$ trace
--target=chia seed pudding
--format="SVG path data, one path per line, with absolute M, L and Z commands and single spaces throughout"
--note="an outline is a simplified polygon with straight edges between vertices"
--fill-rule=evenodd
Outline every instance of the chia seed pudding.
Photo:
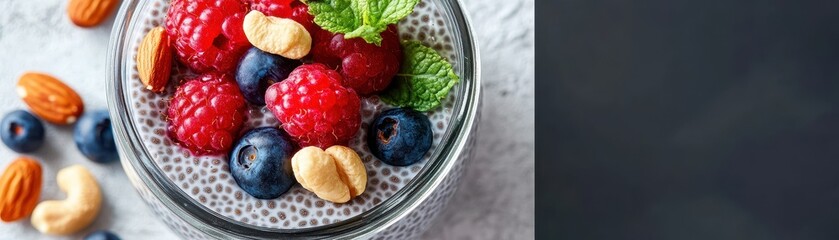
M 144 145 L 157 167 L 163 171 L 170 181 L 208 210 L 233 220 L 256 226 L 283 229 L 301 229 L 329 225 L 355 216 L 377 206 L 408 184 L 425 165 L 429 158 L 437 151 L 437 147 L 446 135 L 459 85 L 455 85 L 441 106 L 430 112 L 424 112 L 431 122 L 433 134 L 433 145 L 421 161 L 413 165 L 401 167 L 384 164 L 370 153 L 365 140 L 368 126 L 377 114 L 393 107 L 381 102 L 377 96 L 361 97 L 361 128 L 348 146 L 355 150 L 361 158 L 368 175 L 367 187 L 363 193 L 346 203 L 338 204 L 320 199 L 313 193 L 296 184 L 287 192 L 275 199 L 265 200 L 255 198 L 241 190 L 230 174 L 227 155 L 195 156 L 174 142 L 167 133 L 167 112 L 169 101 L 181 76 L 190 74 L 186 68 L 173 67 L 172 77 L 164 93 L 156 94 L 146 90 L 138 78 L 134 56 L 143 35 L 153 28 L 163 24 L 168 6 L 168 0 L 157 0 L 152 3 L 153 10 L 145 14 L 140 31 L 144 31 L 139 38 L 130 40 L 135 53 L 127 60 L 132 77 L 129 81 L 130 110 Z M 449 33 L 437 8 L 430 2 L 420 1 L 413 13 L 398 23 L 400 40 L 417 40 L 432 48 L 449 61 L 457 73 L 460 68 L 451 43 Z M 269 126 L 276 127 L 281 124 L 266 107 L 248 106 L 247 117 L 243 131 L 258 127 Z

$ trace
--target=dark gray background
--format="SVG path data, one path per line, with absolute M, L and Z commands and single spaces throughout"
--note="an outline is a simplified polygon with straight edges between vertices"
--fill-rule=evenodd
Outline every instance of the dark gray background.
M 839 1 L 742 1 L 720 0 L 701 1 L 669 0 L 619 1 L 564 0 L 554 9 L 555 2 L 539 2 L 537 43 L 558 46 L 556 54 L 537 49 L 537 126 L 537 229 L 538 235 L 574 239 L 839 239 L 839 89 Z M 556 34 L 558 39 L 546 39 Z

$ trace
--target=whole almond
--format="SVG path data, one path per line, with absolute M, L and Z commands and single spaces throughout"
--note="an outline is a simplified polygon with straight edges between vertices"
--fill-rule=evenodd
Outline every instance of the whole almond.
M 72 89 L 54 77 L 43 73 L 31 72 L 27 72 L 20 77 L 17 86 L 17 92 L 22 99 L 29 107 L 35 115 L 48 122 L 61 125 L 74 123 L 84 111 L 84 105 L 79 95 Z
M 114 11 L 120 0 L 70 0 L 67 10 L 68 16 L 75 25 L 82 27 L 93 27 L 103 22 Z
M 0 178 L 0 219 L 6 222 L 14 221 L 25 217 L 31 214 L 39 199 L 42 185 L 42 169 L 39 162 L 26 157 L 20 157 L 10 164 Z
M 162 92 L 165 88 L 170 78 L 172 55 L 169 38 L 162 27 L 155 27 L 146 34 L 139 47 L 136 58 L 138 74 L 141 81 L 147 89 L 156 92 Z

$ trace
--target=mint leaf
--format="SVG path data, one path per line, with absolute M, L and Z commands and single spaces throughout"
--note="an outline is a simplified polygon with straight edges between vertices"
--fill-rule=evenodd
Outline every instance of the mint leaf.
M 419 0 L 309 0 L 304 2 L 309 6 L 309 13 L 313 15 L 315 23 L 324 29 L 334 33 L 343 33 L 345 38 L 352 38 L 359 37 L 363 38 L 366 42 L 380 45 L 382 39 L 380 33 L 386 30 L 388 25 L 394 24 L 411 13 Z
M 390 86 L 380 96 L 382 100 L 389 104 L 401 107 L 409 107 L 419 111 L 428 111 L 433 109 L 440 105 L 441 100 L 445 98 L 450 90 L 460 79 L 454 72 L 451 65 L 434 50 L 423 45 L 418 41 L 403 41 L 402 46 L 403 47 L 404 59 L 400 71 L 394 78 Z
M 351 7 L 351 0 L 332 0 L 330 1 L 305 1 L 309 8 L 309 13 L 315 16 L 315 22 L 324 29 L 333 32 L 339 32 L 344 33 L 353 31 L 356 27 L 361 24 L 361 18 L 357 17 Z

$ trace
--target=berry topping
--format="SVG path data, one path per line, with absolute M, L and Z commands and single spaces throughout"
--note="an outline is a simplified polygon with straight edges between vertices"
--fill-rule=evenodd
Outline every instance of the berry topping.
M 243 97 L 231 76 L 226 74 L 207 74 L 188 80 L 178 88 L 170 102 L 168 113 L 169 124 L 168 129 L 170 135 L 184 146 L 197 154 L 212 154 L 225 153 L 229 151 L 243 124 L 246 105 Z
M 293 153 L 293 144 L 280 129 L 273 127 L 263 127 L 250 130 L 240 139 L 230 154 L 229 163 L 231 175 L 238 185 L 246 192 L 255 198 L 264 199 L 273 199 L 288 191 L 296 181 L 292 169 L 291 160 Z
M 255 10 L 263 13 L 268 16 L 287 18 L 292 14 L 292 9 L 291 5 L 294 0 L 246 0 L 244 1 L 250 5 L 251 10 Z
M 267 16 L 279 17 L 284 18 L 288 18 L 298 22 L 311 32 L 313 31 L 312 27 L 319 28 L 314 23 L 314 17 L 309 14 L 307 5 L 297 0 L 245 0 L 250 6 L 252 10 L 260 11 Z
M 212 71 L 225 72 L 233 70 L 242 54 L 249 48 L 250 44 L 242 31 L 243 19 L 248 10 L 247 5 L 238 0 L 173 0 L 168 11 L 165 24 L 167 33 L 173 37 L 173 42 L 179 61 L 186 65 L 192 70 L 200 73 Z
M 290 72 L 300 65 L 300 61 L 288 59 L 278 55 L 267 53 L 254 47 L 249 50 L 241 60 L 237 69 L 236 80 L 243 95 L 250 104 L 261 106 L 265 105 L 264 95 L 268 87 L 287 78 Z
M 114 138 L 109 114 L 107 110 L 103 109 L 86 113 L 79 119 L 74 129 L 74 140 L 78 149 L 89 159 L 98 163 L 108 163 L 119 159 Z
M 360 124 L 360 100 L 354 90 L 344 87 L 340 84 L 341 76 L 336 72 L 321 64 L 307 64 L 294 69 L 286 80 L 270 86 L 266 92 L 265 98 L 267 106 L 282 123 L 282 127 L 296 140 L 301 147 L 310 146 L 317 146 L 323 148 L 338 144 L 346 144 L 358 131 Z
M 323 30 L 314 23 L 314 17 L 309 13 L 309 9 L 307 5 L 302 3 L 299 1 L 295 1 L 291 3 L 292 9 L 292 15 L 289 17 L 302 25 L 311 32 L 315 29 Z
M 343 34 L 333 34 L 326 31 L 315 31 L 314 41 L 311 52 L 314 61 L 325 64 L 334 69 L 338 69 L 343 78 L 342 84 L 353 89 L 361 95 L 368 95 L 376 93 L 385 89 L 399 70 L 403 57 L 395 25 L 391 25 L 387 30 L 381 33 L 382 41 L 379 47 L 360 38 L 345 39 Z
M 11 149 L 16 152 L 23 153 L 33 152 L 43 145 L 45 135 L 45 131 L 42 122 L 29 112 L 22 110 L 16 110 L 5 115 L 0 122 L 0 137 L 5 144 Z
M 100 230 L 93 232 L 85 236 L 84 240 L 119 240 L 122 238 L 120 238 L 115 234 L 109 231 L 105 230 Z
M 373 122 L 367 134 L 368 145 L 372 154 L 385 163 L 395 166 L 405 166 L 413 164 L 421 160 L 425 153 L 430 149 L 433 139 L 433 135 L 429 119 L 424 115 L 411 109 L 403 108 L 395 108 L 381 113 Z

